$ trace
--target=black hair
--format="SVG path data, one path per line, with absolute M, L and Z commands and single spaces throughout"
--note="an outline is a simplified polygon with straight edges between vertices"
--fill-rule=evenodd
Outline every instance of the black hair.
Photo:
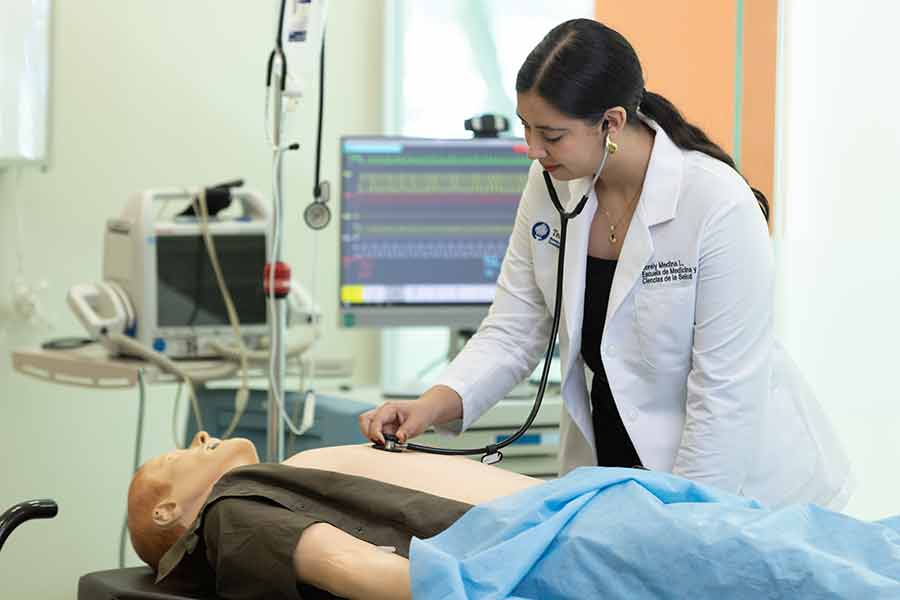
M 636 53 L 628 41 L 616 31 L 592 19 L 573 19 L 554 27 L 529 54 L 518 72 L 515 89 L 519 93 L 535 91 L 539 96 L 564 114 L 597 124 L 609 108 L 620 106 L 625 109 L 628 123 L 637 123 L 637 110 L 657 122 L 675 144 L 682 149 L 700 151 L 725 163 L 737 171 L 733 158 L 713 141 L 698 127 L 686 121 L 678 109 L 664 97 L 645 89 L 642 68 Z M 751 187 L 767 223 L 769 219 L 769 204 L 763 193 Z

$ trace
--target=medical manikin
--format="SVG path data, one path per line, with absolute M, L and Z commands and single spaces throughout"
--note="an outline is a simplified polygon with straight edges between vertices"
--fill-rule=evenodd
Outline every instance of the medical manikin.
M 377 482 L 391 485 L 391 503 L 423 502 L 428 509 L 444 514 L 427 527 L 434 527 L 433 535 L 448 525 L 471 505 L 483 503 L 541 483 L 538 479 L 487 466 L 461 457 L 443 457 L 410 452 L 399 454 L 384 453 L 367 446 L 343 446 L 305 451 L 289 458 L 279 465 L 259 465 L 264 468 L 296 469 L 301 477 L 309 469 L 324 471 L 339 479 L 327 481 L 327 488 L 340 490 L 344 479 L 356 490 L 343 495 L 373 497 L 384 491 Z M 237 438 L 221 441 L 199 432 L 188 449 L 173 451 L 147 461 L 134 476 L 128 493 L 128 524 L 133 545 L 141 558 L 162 576 L 169 566 L 162 557 L 193 523 L 217 481 L 225 474 L 240 475 L 242 467 L 259 464 L 257 454 L 251 442 Z M 304 528 L 298 539 L 292 541 L 291 569 L 298 583 L 307 584 L 344 598 L 411 598 L 408 564 L 401 542 L 392 548 L 379 547 L 388 542 L 376 538 L 370 543 L 327 523 L 318 523 Z M 218 581 L 217 595 L 229 597 L 228 582 Z M 253 594 L 272 597 L 277 591 L 260 589 Z M 192 577 L 176 568 L 170 577 Z M 258 576 L 272 578 L 271 568 Z M 216 552 L 205 548 L 207 561 Z M 365 477 L 364 481 L 354 480 L 351 476 Z M 420 538 L 426 532 L 413 530 Z M 219 556 L 218 564 L 227 559 Z M 246 485 L 261 485 L 256 481 Z
M 490 590 L 509 590 L 491 597 L 583 598 L 598 594 L 608 598 L 661 597 L 804 597 L 900 597 L 900 517 L 868 523 L 809 504 L 768 510 L 757 502 L 672 475 L 633 469 L 582 467 L 556 480 L 542 481 L 469 460 L 414 452 L 388 453 L 362 445 L 307 450 L 279 464 L 259 464 L 253 445 L 239 438 L 221 442 L 200 432 L 189 449 L 167 453 L 146 463 L 135 475 L 129 491 L 128 520 L 134 546 L 163 580 L 199 582 L 222 598 L 321 598 L 322 590 L 341 598 L 428 598 L 431 590 L 458 588 L 446 598 L 478 598 Z

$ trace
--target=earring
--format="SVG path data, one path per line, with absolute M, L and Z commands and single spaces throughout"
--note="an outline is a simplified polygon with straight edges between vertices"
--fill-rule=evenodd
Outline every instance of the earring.
M 607 135 L 605 144 L 606 146 L 606 150 L 609 155 L 612 155 L 616 153 L 618 149 L 618 145 L 613 141 L 611 139 L 609 135 Z

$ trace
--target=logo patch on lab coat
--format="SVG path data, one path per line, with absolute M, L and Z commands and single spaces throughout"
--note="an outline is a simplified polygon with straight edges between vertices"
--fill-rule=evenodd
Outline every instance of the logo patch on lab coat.
M 550 227 L 547 223 L 543 222 L 536 222 L 532 228 L 532 235 L 536 240 L 540 241 L 544 241 L 550 234 Z
M 680 260 L 663 260 L 647 264 L 642 271 L 641 279 L 642 283 L 645 287 L 651 286 L 655 287 L 662 286 L 668 286 L 685 285 L 693 280 L 697 270 L 697 266 L 686 265 Z
M 552 246 L 558 249 L 560 246 L 560 230 L 556 228 L 552 228 L 545 222 L 536 222 L 532 228 L 532 237 L 538 241 L 544 241 L 549 239 L 548 243 Z

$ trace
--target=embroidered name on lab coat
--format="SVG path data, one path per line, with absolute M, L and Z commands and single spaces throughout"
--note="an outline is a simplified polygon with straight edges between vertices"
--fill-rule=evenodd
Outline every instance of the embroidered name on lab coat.
M 682 284 L 692 281 L 697 270 L 696 266 L 685 265 L 679 260 L 667 260 L 647 264 L 642 271 L 641 279 L 644 286 L 653 286 Z
M 558 249 L 560 246 L 560 230 L 556 228 L 553 228 L 551 236 L 548 243 Z

